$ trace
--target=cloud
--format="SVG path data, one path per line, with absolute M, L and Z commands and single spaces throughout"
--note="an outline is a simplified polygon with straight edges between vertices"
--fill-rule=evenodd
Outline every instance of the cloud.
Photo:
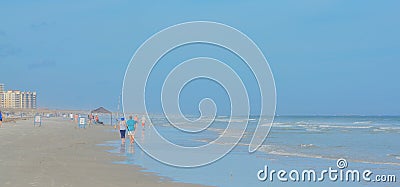
M 55 61 L 51 60 L 43 60 L 41 61 L 29 64 L 28 67 L 29 70 L 32 70 L 46 68 L 51 68 L 56 66 L 58 64 Z

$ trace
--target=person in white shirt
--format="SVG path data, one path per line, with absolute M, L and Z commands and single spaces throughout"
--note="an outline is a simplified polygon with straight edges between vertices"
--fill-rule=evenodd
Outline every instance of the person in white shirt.
M 124 118 L 121 118 L 121 120 L 118 125 L 119 126 L 121 141 L 122 144 L 125 144 L 125 137 L 127 126 Z

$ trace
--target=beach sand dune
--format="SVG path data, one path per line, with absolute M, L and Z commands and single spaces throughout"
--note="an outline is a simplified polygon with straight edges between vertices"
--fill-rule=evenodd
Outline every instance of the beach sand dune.
M 53 118 L 45 118 L 41 127 L 33 127 L 33 120 L 25 120 L 14 123 L 5 123 L 2 129 L 0 127 L 0 187 L 23 187 L 32 186 L 45 187 L 49 186 L 60 187 L 67 187 L 94 186 L 98 187 L 141 186 L 198 186 L 193 184 L 178 183 L 167 180 L 162 180 L 154 174 L 141 171 L 141 168 L 129 165 L 122 165 L 114 164 L 111 162 L 125 159 L 106 152 L 107 147 L 99 146 L 95 146 L 109 140 L 118 140 L 118 136 L 117 132 L 113 132 L 109 126 L 97 126 L 84 129 L 78 129 L 72 122 L 65 120 Z

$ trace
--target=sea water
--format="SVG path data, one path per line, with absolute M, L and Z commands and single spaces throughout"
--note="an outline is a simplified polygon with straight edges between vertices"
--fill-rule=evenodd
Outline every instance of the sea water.
M 241 141 L 231 152 L 221 159 L 205 166 L 193 168 L 181 168 L 166 165 L 153 159 L 145 153 L 136 145 L 121 145 L 119 141 L 107 142 L 116 148 L 110 152 L 124 156 L 125 160 L 118 164 L 126 164 L 139 165 L 147 171 L 156 173 L 160 176 L 179 182 L 193 183 L 217 186 L 342 186 L 400 186 L 400 117 L 384 116 L 280 116 L 275 118 L 274 123 L 266 140 L 256 153 L 248 153 L 248 146 L 259 118 L 252 116 L 249 125 Z M 331 168 L 341 171 L 337 165 L 337 159 L 345 159 L 348 164 L 343 170 L 357 170 L 361 172 L 368 170 L 373 172 L 370 178 L 374 179 L 375 175 L 396 175 L 396 182 L 368 182 L 361 179 L 360 182 L 341 180 L 331 181 L 326 175 L 324 181 L 290 181 L 284 182 L 277 179 L 276 172 L 273 180 L 260 181 L 258 177 L 258 172 L 268 166 L 269 172 L 273 170 L 277 171 L 282 170 L 286 171 L 297 170 L 301 173 L 304 170 L 315 170 L 318 178 L 321 171 Z M 220 136 L 229 121 L 238 124 L 245 122 L 245 118 L 237 117 L 230 119 L 226 117 L 218 117 L 208 129 L 199 133 L 184 133 L 171 126 L 165 118 L 152 116 L 152 121 L 160 134 L 170 141 L 182 146 L 197 146 L 205 144 Z M 136 138 L 147 138 L 146 133 L 150 132 L 147 127 L 138 129 Z M 225 146 L 231 146 L 228 141 Z

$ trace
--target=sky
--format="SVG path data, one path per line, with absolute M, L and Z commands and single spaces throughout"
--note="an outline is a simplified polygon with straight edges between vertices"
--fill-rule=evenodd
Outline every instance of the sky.
M 2 0 L 0 4 L 0 83 L 4 83 L 7 89 L 38 91 L 38 106 L 42 108 L 91 109 L 101 106 L 116 111 L 126 69 L 133 54 L 146 39 L 164 28 L 183 22 L 204 20 L 224 23 L 239 30 L 248 36 L 256 43 L 267 58 L 275 79 L 277 98 L 277 114 L 282 115 L 400 115 L 400 44 L 399 1 L 393 0 L 382 1 L 362 0 L 347 1 L 339 0 L 270 1 L 266 0 L 242 1 L 223 0 L 185 1 L 181 0 L 145 1 L 112 0 L 60 1 L 40 0 L 36 1 Z M 181 93 L 190 100 L 183 107 L 186 112 L 197 112 L 198 89 L 205 82 L 197 81 Z M 224 92 L 216 85 L 202 88 L 209 91 L 199 95 L 206 96 L 214 89 Z M 216 103 L 225 102 L 226 98 L 216 96 Z M 243 72 L 242 77 L 252 77 Z M 200 53 L 204 53 L 211 50 L 203 49 Z M 199 52 L 197 49 L 187 53 Z M 175 62 L 179 56 L 170 60 Z

